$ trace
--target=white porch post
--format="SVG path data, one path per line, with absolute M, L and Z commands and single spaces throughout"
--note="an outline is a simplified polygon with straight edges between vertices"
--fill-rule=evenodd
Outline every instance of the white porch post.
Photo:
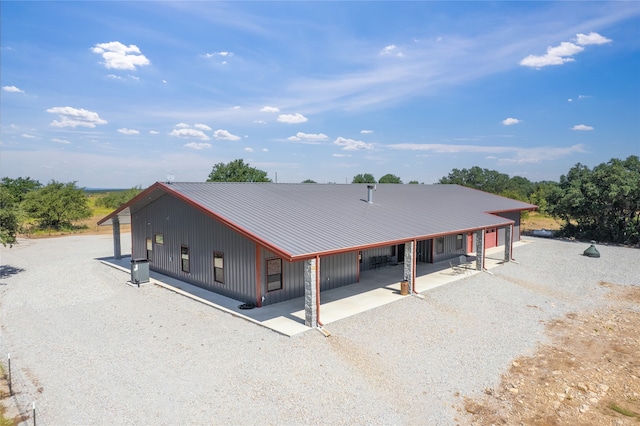
M 316 301 L 316 269 L 317 267 L 315 258 L 304 261 L 304 277 L 305 299 L 305 325 L 314 328 L 318 326 L 318 315 Z

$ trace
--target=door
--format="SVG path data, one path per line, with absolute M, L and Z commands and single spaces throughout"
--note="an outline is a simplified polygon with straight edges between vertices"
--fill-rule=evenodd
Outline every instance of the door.
M 497 246 L 497 229 L 495 228 L 490 228 L 485 231 L 485 249 L 487 249 L 492 248 Z
M 404 262 L 404 258 L 405 244 L 402 244 L 398 245 L 398 252 L 397 256 L 398 260 L 398 263 L 402 263 Z

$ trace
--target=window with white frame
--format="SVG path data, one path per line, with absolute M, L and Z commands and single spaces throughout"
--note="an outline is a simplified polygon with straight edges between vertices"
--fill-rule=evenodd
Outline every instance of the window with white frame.
M 223 253 L 219 252 L 214 252 L 214 281 L 217 283 L 224 284 L 224 257 Z
M 283 288 L 282 277 L 282 260 L 278 258 L 274 259 L 269 259 L 266 261 L 267 269 L 267 292 L 278 290 Z

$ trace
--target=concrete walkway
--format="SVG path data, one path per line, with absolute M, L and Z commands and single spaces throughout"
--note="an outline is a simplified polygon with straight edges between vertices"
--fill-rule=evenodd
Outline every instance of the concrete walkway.
M 362 312 L 408 297 L 422 297 L 422 293 L 442 285 L 480 273 L 476 269 L 453 270 L 448 261 L 432 264 L 418 263 L 417 267 L 415 288 L 418 294 L 414 296 L 401 296 L 400 291 L 400 282 L 403 276 L 403 264 L 398 264 L 361 272 L 360 282 L 330 290 L 322 291 L 320 295 L 320 307 L 319 318 L 326 328 L 329 324 Z M 288 337 L 310 330 L 304 323 L 304 298 L 302 297 L 263 307 L 246 310 L 239 309 L 241 302 L 159 273 L 150 270 L 150 282 L 238 317 L 273 330 Z M 505 247 L 497 247 L 486 251 L 485 269 L 489 270 L 501 265 Z M 131 260 L 130 255 L 120 259 L 110 258 L 99 259 L 102 263 L 121 270 L 129 276 Z M 527 242 L 521 241 L 514 243 L 514 248 Z

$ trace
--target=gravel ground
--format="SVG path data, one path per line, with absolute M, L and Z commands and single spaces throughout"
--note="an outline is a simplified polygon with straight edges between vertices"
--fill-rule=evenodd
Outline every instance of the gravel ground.
M 22 240 L 16 247 L 1 249 L 0 310 L 0 352 L 10 352 L 18 401 L 22 408 L 36 400 L 38 424 L 419 424 L 440 425 L 469 424 L 462 397 L 480 395 L 486 387 L 495 387 L 515 357 L 533 353 L 538 342 L 546 342 L 544 323 L 571 312 L 603 306 L 607 289 L 598 282 L 640 286 L 640 250 L 599 245 L 600 260 L 580 256 L 588 244 L 531 238 L 513 253 L 520 264 L 501 265 L 489 274 L 477 274 L 427 292 L 424 300 L 411 297 L 329 325 L 332 336 L 328 338 L 313 330 L 290 339 L 153 285 L 136 288 L 125 285 L 128 275 L 95 260 L 113 253 L 111 236 L 75 236 L 39 240 Z

